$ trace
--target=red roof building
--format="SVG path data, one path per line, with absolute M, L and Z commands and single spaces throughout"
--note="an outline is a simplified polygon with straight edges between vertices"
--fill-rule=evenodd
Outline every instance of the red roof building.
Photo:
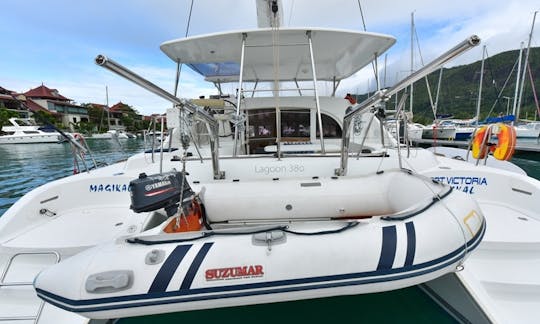
M 51 89 L 42 84 L 41 86 L 30 90 L 22 94 L 22 96 L 26 97 L 26 103 L 31 111 L 36 111 L 40 110 L 47 111 L 57 116 L 61 120 L 65 127 L 69 127 L 73 132 L 74 128 L 73 126 L 81 122 L 88 122 L 89 118 L 87 108 L 74 104 L 71 99 L 63 96 L 59 93 L 57 89 Z
M 164 122 L 166 125 L 167 119 L 166 114 L 156 114 L 158 113 L 147 116 L 142 116 L 142 120 L 147 121 L 151 121 L 155 120 L 160 122 L 162 118 L 163 120 L 164 118 Z
M 125 126 L 122 123 L 122 118 L 126 113 L 123 107 L 130 107 L 122 102 L 118 102 L 118 103 L 109 108 L 105 105 L 93 103 L 89 104 L 93 107 L 101 110 L 108 115 L 104 117 L 109 119 L 106 122 L 111 130 L 125 130 Z
M 0 107 L 19 114 L 19 117 L 24 118 L 28 118 L 28 111 L 25 107 L 19 100 L 17 96 L 16 92 L 0 87 Z
M 121 101 L 111 107 L 110 108 L 110 112 L 122 112 L 124 107 L 127 106 L 127 105 L 123 103 Z
M 68 102 L 72 100 L 61 95 L 60 94 L 57 89 L 51 89 L 47 87 L 42 84 L 42 85 L 36 88 L 30 90 L 22 94 L 26 96 L 26 97 L 40 99 L 48 99 L 60 101 L 66 101 Z
M 56 116 L 60 115 L 60 114 L 54 111 L 50 111 L 47 109 L 41 106 L 35 102 L 31 99 L 30 98 L 26 98 L 26 102 L 25 100 L 26 105 L 31 112 L 44 111 Z
M 92 103 L 88 104 L 95 108 L 97 108 L 101 110 L 106 110 L 107 108 L 107 106 L 105 105 L 94 103 Z

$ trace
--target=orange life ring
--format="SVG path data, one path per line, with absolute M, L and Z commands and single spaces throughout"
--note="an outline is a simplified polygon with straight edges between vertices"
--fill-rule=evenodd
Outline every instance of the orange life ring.
M 171 220 L 165 227 L 163 230 L 166 233 L 176 233 L 194 231 L 199 231 L 202 227 L 202 209 L 199 203 L 196 199 L 192 199 L 192 205 L 185 209 L 184 215 L 180 215 L 173 218 Z
M 496 159 L 505 161 L 510 160 L 513 155 L 515 151 L 516 139 L 517 138 L 515 129 L 512 125 L 508 125 L 500 123 L 494 127 L 493 133 L 497 135 L 498 142 L 494 149 L 492 154 Z
M 488 152 L 488 147 L 487 143 L 491 134 L 486 134 L 488 132 L 490 133 L 490 127 L 486 125 L 477 129 L 473 135 L 472 144 L 472 154 L 473 158 L 478 159 L 484 159 Z
M 489 152 L 492 152 L 494 158 L 501 160 L 510 160 L 515 151 L 516 139 L 516 132 L 513 126 L 500 123 L 490 125 L 488 126 L 483 126 L 477 130 L 474 134 L 472 142 L 472 154 L 474 159 L 484 159 Z M 497 144 L 495 145 L 488 142 L 492 134 L 497 136 Z

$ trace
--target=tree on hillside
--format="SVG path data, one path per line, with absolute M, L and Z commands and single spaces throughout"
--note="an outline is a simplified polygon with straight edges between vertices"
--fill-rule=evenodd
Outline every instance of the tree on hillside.
M 108 124 L 106 118 L 107 118 L 106 113 L 103 108 L 94 105 L 90 103 L 85 103 L 80 105 L 87 108 L 89 118 L 89 122 L 82 128 L 89 129 L 92 131 L 96 131 L 101 132 L 108 130 Z
M 11 118 L 15 117 L 19 117 L 19 115 L 17 112 L 11 111 L 5 108 L 0 108 L 0 126 L 10 125 L 9 120 Z
M 515 50 L 501 53 L 486 58 L 484 68 L 480 114 L 480 120 L 501 114 L 512 113 L 516 80 L 516 68 L 512 69 L 518 58 L 519 51 Z M 437 112 L 439 114 L 451 114 L 455 117 L 466 119 L 474 117 L 476 113 L 480 76 L 481 60 L 470 64 L 443 69 L 442 79 Z M 427 119 L 431 121 L 434 117 L 431 108 L 425 80 L 421 79 L 414 84 L 414 120 L 419 121 Z M 533 93 L 528 73 L 525 80 L 521 105 L 521 118 L 527 117 L 532 118 L 536 110 Z M 540 94 L 540 48 L 531 48 L 529 59 L 530 68 L 532 73 L 536 91 Z M 435 98 L 438 80 L 439 71 L 434 71 L 428 78 L 433 98 Z M 506 86 L 502 89 L 507 79 Z
M 120 111 L 122 112 L 122 123 L 126 128 L 126 130 L 131 131 L 136 131 L 144 129 L 144 124 L 137 110 L 131 106 L 122 103 L 120 107 Z
M 32 116 L 34 119 L 39 124 L 45 124 L 56 125 L 60 124 L 61 126 L 61 123 L 57 123 L 56 119 L 52 114 L 48 112 L 43 110 L 38 110 L 40 111 L 35 111 Z

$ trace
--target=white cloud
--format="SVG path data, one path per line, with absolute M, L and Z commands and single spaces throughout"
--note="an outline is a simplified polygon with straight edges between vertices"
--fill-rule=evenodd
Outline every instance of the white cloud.
M 37 86 L 42 82 L 78 102 L 105 102 L 105 85 L 109 86 L 109 100 L 111 104 L 122 101 L 133 106 L 145 114 L 163 112 L 170 104 L 145 90 L 93 64 L 92 57 L 99 53 L 107 54 L 162 88 L 172 92 L 176 67 L 159 50 L 159 45 L 164 41 L 184 36 L 191 0 L 169 1 L 117 0 L 113 2 L 100 0 L 74 7 L 68 0 L 51 0 L 45 9 L 70 19 L 48 20 L 47 12 L 38 12 L 26 9 L 42 5 L 40 0 L 4 0 L 0 20 L 10 23 L 9 33 L 0 25 L 0 31 L 4 31 L 4 44 L 10 44 L 0 61 L 0 86 L 17 91 L 24 91 Z M 519 47 L 519 42 L 526 40 L 530 29 L 533 11 L 540 9 L 539 0 L 459 0 L 447 1 L 413 0 L 404 1 L 386 0 L 361 0 L 368 30 L 395 35 L 398 41 L 388 53 L 388 66 L 387 79 L 392 83 L 398 74 L 401 79 L 409 68 L 409 35 L 410 13 L 414 11 L 423 58 L 427 62 L 472 34 L 479 34 L 491 55 Z M 362 30 L 358 0 L 314 1 L 310 0 L 283 0 L 284 25 L 301 26 L 314 26 Z M 255 0 L 196 0 L 191 19 L 190 35 L 236 29 L 256 28 Z M 217 92 L 212 85 L 204 82 L 201 77 L 184 66 L 179 95 L 192 98 Z M 370 66 L 341 84 L 340 93 L 368 90 L 368 81 L 374 87 L 373 73 Z M 451 63 L 463 64 L 481 59 L 481 45 Z M 539 16 L 533 44 L 538 46 Z M 37 35 L 47 35 L 46 39 L 32 39 Z M 384 62 L 382 57 L 378 64 L 382 68 Z
M 465 1 L 458 0 L 427 6 L 421 10 L 415 10 L 415 20 L 422 54 L 425 63 L 435 58 L 470 35 L 477 34 L 482 40 L 481 45 L 470 50 L 446 65 L 447 67 L 465 64 L 480 60 L 482 55 L 482 46 L 485 44 L 490 57 L 500 52 L 519 48 L 519 42 L 527 40 L 530 30 L 535 6 L 539 7 L 538 3 L 531 1 L 480 1 L 467 5 Z M 396 46 L 401 51 L 389 50 L 387 78 L 394 81 L 398 74 L 400 80 L 410 68 L 410 32 L 406 31 Z M 372 91 L 374 87 L 373 74 L 369 68 L 365 68 L 351 79 L 343 83 L 342 92 L 347 92 L 351 89 L 359 88 L 364 92 L 367 87 L 367 78 L 371 78 Z M 410 9 L 408 13 L 408 21 L 402 17 L 407 15 L 407 11 L 402 11 L 403 14 L 401 18 L 394 16 L 398 10 L 393 10 L 390 14 L 374 22 L 378 24 L 388 22 L 389 16 L 397 24 L 410 25 Z M 405 10 L 422 3 L 424 1 L 413 1 L 393 6 L 400 6 Z M 438 26 L 437 19 L 448 20 L 438 28 L 428 32 L 424 30 L 430 26 Z M 415 45 L 415 69 L 420 67 L 418 49 Z M 539 26 L 538 19 L 533 35 L 538 34 Z M 537 38 L 533 38 L 532 46 L 538 46 Z M 380 0 L 382 8 L 387 0 Z

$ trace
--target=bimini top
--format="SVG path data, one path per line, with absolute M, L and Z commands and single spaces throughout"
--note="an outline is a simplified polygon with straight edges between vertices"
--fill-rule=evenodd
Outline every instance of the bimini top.
M 239 79 L 242 42 L 244 34 L 246 38 L 243 81 L 261 81 L 312 80 L 311 62 L 308 37 L 308 33 L 311 33 L 317 80 L 340 80 L 350 76 L 371 62 L 375 54 L 380 55 L 395 43 L 395 38 L 388 35 L 344 30 L 313 28 L 283 28 L 278 31 L 268 28 L 261 29 L 216 33 L 168 41 L 159 46 L 173 61 L 187 64 L 194 70 L 204 76 L 207 81 L 216 82 L 233 82 Z M 279 58 L 279 68 L 274 68 L 274 58 Z M 272 46 L 279 43 L 280 47 Z

